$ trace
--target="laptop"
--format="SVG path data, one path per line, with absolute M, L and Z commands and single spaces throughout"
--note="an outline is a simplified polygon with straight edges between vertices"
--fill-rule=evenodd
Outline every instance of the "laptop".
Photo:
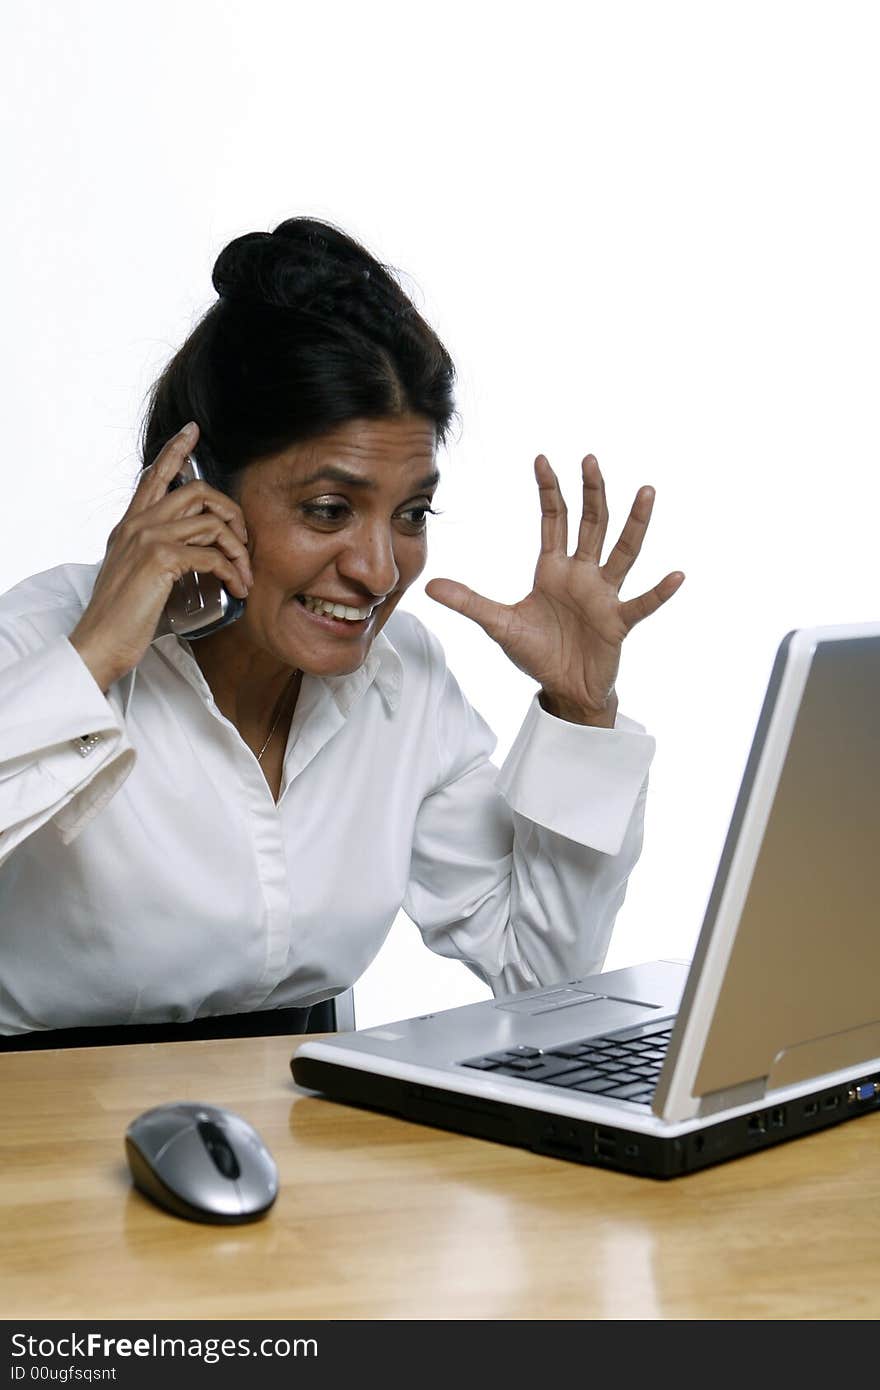
M 592 1165 L 663 1179 L 681 1175 L 880 1110 L 880 622 L 796 629 L 780 643 L 692 963 L 656 961 L 302 1044 L 290 1063 L 297 1085 L 338 1101 Z

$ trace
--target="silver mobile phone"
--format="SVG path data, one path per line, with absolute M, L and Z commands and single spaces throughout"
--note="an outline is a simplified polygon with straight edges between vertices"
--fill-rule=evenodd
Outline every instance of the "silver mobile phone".
M 238 619 L 245 610 L 245 600 L 230 594 L 218 577 L 211 573 L 189 572 L 174 583 L 163 613 L 163 620 L 156 635 L 172 633 L 192 641 L 216 631 Z M 183 467 L 169 486 L 169 491 L 203 477 L 195 455 L 191 453 L 186 456 Z

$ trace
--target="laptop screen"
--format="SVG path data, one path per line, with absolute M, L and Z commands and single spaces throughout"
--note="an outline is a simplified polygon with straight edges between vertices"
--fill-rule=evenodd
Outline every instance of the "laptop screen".
M 782 1085 L 872 1057 L 880 1051 L 880 930 L 880 847 L 877 834 L 880 775 L 880 635 L 817 641 L 773 798 L 764 810 L 766 824 L 697 1068 L 693 1095 L 704 1095 L 769 1076 L 771 1085 Z M 756 796 L 746 773 L 740 798 Z

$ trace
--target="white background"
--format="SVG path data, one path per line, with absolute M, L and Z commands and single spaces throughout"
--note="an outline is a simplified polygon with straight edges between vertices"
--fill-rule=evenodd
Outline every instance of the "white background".
M 59 562 L 98 560 L 137 476 L 136 438 L 149 385 L 214 298 L 209 271 L 230 238 L 304 213 L 337 222 L 395 267 L 455 358 L 464 428 L 445 455 L 428 570 L 407 603 L 436 630 L 469 696 L 497 731 L 503 757 L 534 689 L 475 627 L 425 598 L 423 581 L 447 574 L 506 601 L 529 588 L 539 532 L 532 459 L 543 451 L 561 474 L 576 519 L 581 456 L 593 450 L 605 472 L 615 537 L 639 484 L 657 487 L 654 523 L 625 597 L 680 567 L 688 575 L 681 592 L 626 640 L 619 684 L 621 708 L 657 737 L 643 854 L 619 917 L 608 965 L 692 951 L 777 642 L 794 625 L 877 618 L 878 472 L 880 13 L 874 3 L 492 3 L 304 5 L 286 0 L 153 0 L 139 7 L 110 0 L 7 1 L 3 11 L 2 424 L 3 520 L 0 589 Z M 360 1026 L 485 996 L 466 968 L 430 955 L 403 919 L 355 993 Z

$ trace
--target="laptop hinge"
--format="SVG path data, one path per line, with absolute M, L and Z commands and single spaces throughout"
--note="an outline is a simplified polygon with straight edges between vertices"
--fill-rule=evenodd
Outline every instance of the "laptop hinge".
M 700 1098 L 699 1107 L 697 1113 L 701 1118 L 727 1109 L 762 1101 L 767 1091 L 767 1077 L 748 1080 L 735 1086 L 708 1093 Z

